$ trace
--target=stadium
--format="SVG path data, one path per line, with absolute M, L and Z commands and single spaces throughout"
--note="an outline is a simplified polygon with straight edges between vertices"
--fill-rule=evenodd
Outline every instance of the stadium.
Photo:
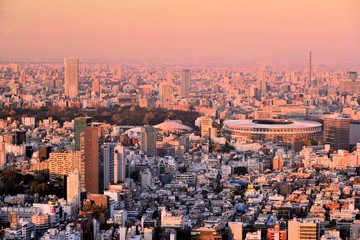
M 245 120 L 229 120 L 224 122 L 223 127 L 223 131 L 228 140 L 241 138 L 244 139 L 250 139 L 254 141 L 270 141 L 280 143 L 291 147 L 296 151 L 300 151 L 309 139 L 314 140 L 318 140 L 322 129 L 322 124 L 313 121 L 282 119 L 247 119 Z

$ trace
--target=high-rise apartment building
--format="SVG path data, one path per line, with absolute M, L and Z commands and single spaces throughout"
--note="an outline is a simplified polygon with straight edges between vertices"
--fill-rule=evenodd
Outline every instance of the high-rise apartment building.
M 85 126 L 89 125 L 91 122 L 91 118 L 89 117 L 79 117 L 74 119 L 74 131 L 75 147 L 75 151 L 80 151 L 80 135 L 84 130 Z
M 62 177 L 75 170 L 79 168 L 79 166 L 81 159 L 81 153 L 79 152 L 51 152 L 49 155 L 49 167 L 50 179 L 54 179 L 58 177 Z
M 70 98 L 76 98 L 78 95 L 78 74 L 79 62 L 78 58 L 73 57 L 69 57 L 64 59 L 65 71 L 65 75 L 64 90 L 65 96 L 67 96 Z
M 182 71 L 181 78 L 181 83 L 180 92 L 180 96 L 186 98 L 190 96 L 190 89 L 191 73 L 189 69 L 185 69 Z
M 83 141 L 83 145 L 84 169 L 84 185 L 86 189 L 89 193 L 96 193 L 94 194 L 102 193 L 104 188 L 104 170 L 103 147 L 103 139 L 101 129 L 99 126 L 91 125 L 93 126 L 87 126 L 84 128 Z
M 145 155 L 154 156 L 156 155 L 156 149 L 157 133 L 155 128 L 151 126 L 147 125 L 142 127 L 141 128 L 141 150 Z
M 305 239 L 310 240 L 315 240 L 319 238 L 317 238 L 318 232 L 318 228 L 317 223 L 313 222 L 309 222 L 301 221 L 294 219 L 289 221 L 288 222 L 288 239 L 295 240 L 301 240 Z
M 128 153 L 125 147 L 119 144 L 120 145 L 115 146 L 114 151 L 114 183 L 123 182 L 124 182 L 125 178 L 126 178 L 127 158 Z
M 72 172 L 69 173 L 67 179 L 67 193 L 66 191 L 67 197 L 67 202 L 70 203 L 75 204 L 80 207 L 80 173 L 77 169 Z
M 324 143 L 326 144 L 330 144 L 331 148 L 335 150 L 341 149 L 348 150 L 349 148 L 350 126 L 350 119 L 334 115 L 329 115 L 331 116 L 326 116 L 324 119 Z
M 110 183 L 114 183 L 114 150 L 115 144 L 113 143 L 107 142 L 109 143 L 104 143 L 104 187 L 107 188 Z

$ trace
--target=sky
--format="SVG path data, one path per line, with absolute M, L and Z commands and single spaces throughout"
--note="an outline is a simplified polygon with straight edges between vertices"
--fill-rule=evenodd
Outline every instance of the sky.
M 211 59 L 297 61 L 308 57 L 308 51 L 312 51 L 314 59 L 337 61 L 360 61 L 360 0 L 354 0 L 151 0 L 57 0 L 0 0 L 0 58 L 62 58 L 66 56 L 76 56 L 81 58 L 126 59 L 154 58 L 159 59 Z

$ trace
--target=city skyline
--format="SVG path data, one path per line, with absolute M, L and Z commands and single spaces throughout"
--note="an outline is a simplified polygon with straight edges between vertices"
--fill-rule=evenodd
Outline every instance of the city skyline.
M 270 2 L 260 1 L 227 1 L 226 3 L 214 1 L 161 1 L 149 2 L 143 1 L 121 2 L 110 1 L 105 4 L 98 2 L 71 1 L 51 2 L 40 0 L 25 2 L 1 1 L 0 22 L 0 41 L 4 47 L 1 58 L 62 58 L 68 56 L 77 56 L 81 58 L 122 58 L 137 59 L 146 58 L 243 60 L 276 61 L 303 60 L 308 51 L 314 51 L 316 60 L 359 61 L 360 45 L 360 4 L 357 0 L 337 1 L 311 1 L 291 2 L 280 0 Z

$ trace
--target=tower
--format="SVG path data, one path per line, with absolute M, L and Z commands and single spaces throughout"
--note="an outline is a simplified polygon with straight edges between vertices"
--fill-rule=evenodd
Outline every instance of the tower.
M 190 95 L 190 87 L 191 73 L 189 69 L 184 69 L 182 72 L 181 78 L 181 82 L 180 95 L 181 97 L 188 98 Z
M 117 145 L 114 149 L 114 183 L 118 183 L 119 181 L 124 182 L 125 178 L 126 178 L 127 158 L 127 154 L 128 154 L 125 147 L 121 145 Z
M 83 139 L 83 143 L 84 168 L 85 172 L 84 181 L 86 190 L 90 193 L 96 193 L 94 194 L 102 193 L 104 188 L 104 170 L 103 147 L 103 139 L 100 126 L 93 125 L 91 126 L 86 126 L 84 129 Z
M 80 206 L 80 174 L 78 170 L 74 170 L 74 171 L 69 173 L 67 179 L 67 189 L 66 195 L 67 193 L 67 199 L 68 203 L 76 204 L 79 208 Z
M 74 119 L 74 131 L 75 147 L 75 151 L 80 151 L 80 135 L 84 130 L 85 126 L 89 125 L 91 121 L 91 118 L 89 117 L 79 117 Z
M 100 86 L 100 82 L 98 78 L 96 78 L 93 80 L 92 87 L 92 93 L 95 94 L 100 94 L 100 88 L 101 90 Z
M 141 128 L 141 150 L 145 155 L 154 156 L 156 155 L 156 145 L 157 137 L 156 130 L 154 127 L 147 125 L 142 127 Z
M 76 98 L 78 95 L 78 72 L 79 62 L 78 58 L 73 57 L 69 57 L 64 59 L 65 71 L 65 77 L 64 90 L 65 96 L 67 96 L 70 98 Z
M 24 70 L 23 69 L 20 73 L 19 79 L 19 83 L 23 85 L 27 84 L 26 83 L 26 75 Z
M 266 69 L 267 68 L 263 67 L 258 71 L 258 77 L 257 82 L 259 94 L 259 98 L 260 98 L 264 95 L 266 95 L 267 85 L 266 73 Z
M 114 182 L 114 148 L 115 144 L 113 143 L 104 143 L 104 183 L 105 189 L 109 184 Z

